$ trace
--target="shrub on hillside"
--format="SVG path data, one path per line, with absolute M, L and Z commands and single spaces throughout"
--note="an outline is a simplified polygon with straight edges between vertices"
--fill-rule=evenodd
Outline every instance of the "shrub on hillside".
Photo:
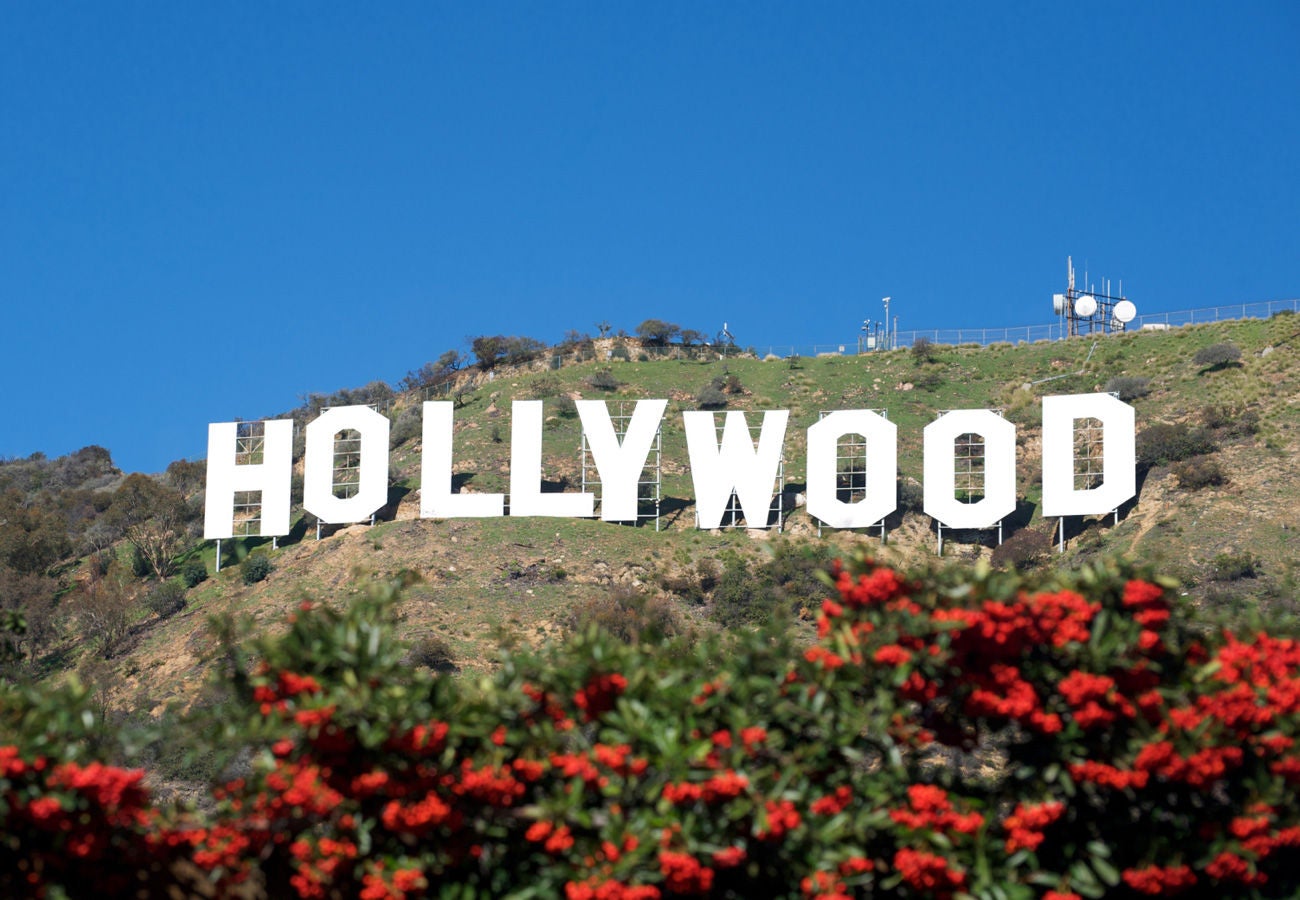
M 435 672 L 444 673 L 458 672 L 460 668 L 456 661 L 450 642 L 443 635 L 431 634 L 420 639 L 411 646 L 409 653 L 409 660 L 414 665 L 423 667 Z
M 470 383 L 465 383 L 458 386 L 453 390 L 451 395 L 453 404 L 455 409 L 460 409 L 467 405 L 473 398 L 474 392 L 474 388 Z
M 913 480 L 905 480 L 900 478 L 897 482 L 897 509 L 900 515 L 911 513 L 922 513 L 924 508 L 924 490 L 921 484 Z
M 557 396 L 561 393 L 562 386 L 557 376 L 548 373 L 540 376 L 534 380 L 530 391 L 531 399 L 543 400 Z
M 564 623 L 566 631 L 571 634 L 580 634 L 592 628 L 627 644 L 649 643 L 656 644 L 682 634 L 687 630 L 675 604 L 662 598 L 654 597 L 628 585 L 616 585 L 603 596 L 582 602 L 572 607 Z
M 154 570 L 148 559 L 139 547 L 131 547 L 131 558 L 130 556 L 132 574 L 137 578 L 147 578 L 155 574 Z
M 160 618 L 167 618 L 183 610 L 186 604 L 185 586 L 178 581 L 169 579 L 159 583 L 146 595 L 145 604 L 149 610 L 156 614 Z
M 242 579 L 244 584 L 251 585 L 263 581 L 275 569 L 269 557 L 263 553 L 255 553 L 246 557 L 241 564 Z
M 945 381 L 939 372 L 931 370 L 926 370 L 913 377 L 913 382 L 915 387 L 928 392 L 932 392 L 942 385 Z
M 1221 369 L 1238 362 L 1241 357 L 1241 350 L 1233 344 L 1228 342 L 1222 342 L 1209 345 L 1198 350 L 1193 358 L 1195 364 L 1212 369 Z
M 1049 532 L 1037 528 L 1023 528 L 1011 535 L 992 551 L 991 561 L 994 566 L 1024 571 L 1049 557 L 1052 550 L 1052 539 Z
M 777 544 L 773 556 L 762 565 L 762 578 L 771 584 L 771 591 L 778 604 L 778 615 L 816 610 L 826 593 L 825 573 L 832 564 L 834 553 L 832 545 L 821 541 L 793 542 L 787 541 Z
M 1221 553 L 1216 555 L 1211 566 L 1212 576 L 1215 580 L 1224 582 L 1255 578 L 1261 573 L 1262 569 L 1260 559 L 1248 551 L 1239 553 Z
M 1227 483 L 1228 479 L 1221 466 L 1214 460 L 1205 456 L 1199 456 L 1176 464 L 1172 470 L 1178 481 L 1180 489 L 1194 491 L 1209 487 L 1217 487 Z
M 680 569 L 662 574 L 659 579 L 659 586 L 678 600 L 694 604 L 703 604 L 716 585 L 721 570 L 713 559 L 702 559 L 692 567 Z
M 936 361 L 937 357 L 937 347 L 931 340 L 925 337 L 917 337 L 913 342 L 911 346 L 910 351 L 913 361 L 917 365 L 922 365 Z
M 712 593 L 710 615 L 713 620 L 728 628 L 750 625 L 764 625 L 773 621 L 778 612 L 778 605 L 772 591 L 773 580 L 763 567 L 752 565 L 749 561 L 734 557 L 726 562 Z
M 588 385 L 594 389 L 608 392 L 616 390 L 620 387 L 620 383 L 611 370 L 607 368 L 603 368 L 593 373 L 588 380 Z
M 1202 411 L 1202 420 L 1205 426 L 1228 437 L 1244 437 L 1258 433 L 1260 417 L 1257 411 L 1233 404 L 1207 405 Z
M 554 409 L 557 416 L 562 419 L 572 419 L 578 417 L 578 410 L 575 402 L 571 397 L 566 394 L 559 397 L 555 402 Z
M 1113 376 L 1106 383 L 1104 388 L 1106 392 L 1117 394 L 1119 399 L 1126 402 L 1145 396 L 1150 393 L 1150 379 L 1138 376 Z
M 1139 464 L 1148 467 L 1168 464 L 1188 459 L 1195 456 L 1211 453 L 1218 449 L 1211 434 L 1204 428 L 1194 427 L 1184 423 L 1154 423 L 1143 429 L 1136 437 L 1136 455 Z
M 112 566 L 117 560 L 117 555 L 115 550 L 111 548 L 104 548 L 93 553 L 88 561 L 88 567 L 93 576 L 103 576 L 107 574 Z
M 711 383 L 700 390 L 696 398 L 697 405 L 704 410 L 716 410 L 726 408 L 729 399 L 723 389 L 723 383 L 721 379 L 714 379 Z
M 180 576 L 186 587 L 192 588 L 206 580 L 208 576 L 206 564 L 202 559 L 196 556 L 188 559 L 182 566 Z
M 422 410 L 419 404 L 412 404 L 399 413 L 390 430 L 390 450 L 397 448 L 420 437 L 422 433 Z

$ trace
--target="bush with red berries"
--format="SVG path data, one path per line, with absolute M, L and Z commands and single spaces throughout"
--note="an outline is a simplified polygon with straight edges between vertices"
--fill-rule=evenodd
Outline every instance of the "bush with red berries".
M 0 889 L 76 896 L 156 886 L 161 878 L 226 895 L 282 897 L 849 898 L 1295 897 L 1300 889 L 1300 642 L 1264 635 L 1197 636 L 1174 614 L 1169 583 L 1112 562 L 1038 583 L 984 568 L 911 577 L 861 561 L 834 568 L 812 645 L 757 631 L 658 646 L 627 644 L 594 630 L 562 644 L 508 657 L 492 675 L 442 676 L 407 665 L 392 630 L 396 585 L 344 607 L 306 605 L 279 638 L 256 640 L 233 655 L 232 690 L 213 741 L 252 753 L 251 772 L 217 787 L 203 813 L 153 809 L 136 773 L 53 756 L 33 742 L 36 712 L 14 722 L 19 739 L 0 750 Z

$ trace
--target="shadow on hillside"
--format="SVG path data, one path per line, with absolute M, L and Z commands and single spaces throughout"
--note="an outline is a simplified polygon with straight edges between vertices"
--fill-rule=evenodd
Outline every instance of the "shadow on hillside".
M 403 485 L 394 485 L 389 487 L 385 505 L 378 510 L 375 515 L 375 521 L 391 521 L 395 520 L 400 503 L 411 491 L 410 487 Z
M 694 502 L 680 498 L 670 497 L 663 497 L 660 502 L 660 508 L 661 528 L 671 525 L 678 525 L 688 513 L 686 511 L 694 509 Z
M 1121 504 L 1118 511 L 1120 521 L 1124 521 L 1137 505 L 1142 495 L 1143 488 L 1151 470 L 1149 466 L 1139 465 L 1136 470 L 1135 489 L 1133 497 Z

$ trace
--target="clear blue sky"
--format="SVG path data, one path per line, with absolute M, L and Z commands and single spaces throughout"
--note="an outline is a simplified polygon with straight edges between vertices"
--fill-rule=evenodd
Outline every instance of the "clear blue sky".
M 604 319 L 629 330 L 651 316 L 714 333 L 726 320 L 742 345 L 854 342 L 859 324 L 891 294 L 902 328 L 1051 322 L 1051 293 L 1064 290 L 1065 256 L 1122 284 L 1142 312 L 1300 296 L 1300 3 L 1128 3 L 149 3 L 8 3 L 0 7 L 0 380 L 5 400 L 0 456 L 56 455 L 98 442 L 127 470 L 159 471 L 172 459 L 204 455 L 207 422 L 273 415 L 297 405 L 302 394 L 397 378 L 478 333 L 509 333 L 553 341 Z

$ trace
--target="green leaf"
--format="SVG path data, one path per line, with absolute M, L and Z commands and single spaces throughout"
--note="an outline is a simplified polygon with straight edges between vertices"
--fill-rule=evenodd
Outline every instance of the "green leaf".
M 1097 858 L 1108 859 L 1111 854 L 1111 849 L 1104 841 L 1094 840 L 1087 843 L 1087 849 L 1092 857 Z
M 1119 884 L 1120 880 L 1120 873 L 1112 864 L 1105 859 L 1099 856 L 1094 856 L 1091 861 L 1092 868 L 1103 882 L 1108 885 L 1113 887 Z

